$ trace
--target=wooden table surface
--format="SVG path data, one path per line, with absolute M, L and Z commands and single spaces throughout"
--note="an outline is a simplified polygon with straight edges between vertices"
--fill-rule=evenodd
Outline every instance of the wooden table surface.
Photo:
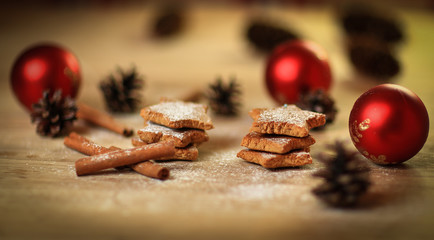
M 274 106 L 266 91 L 263 78 L 265 58 L 251 50 L 243 36 L 243 29 L 250 14 L 259 8 L 234 6 L 193 6 L 188 13 L 187 27 L 182 35 L 167 41 L 155 41 L 148 37 L 152 8 L 147 5 L 114 7 L 78 6 L 71 5 L 46 8 L 0 8 L 0 116 L 0 239 L 157 239 L 180 238 L 198 239 L 230 237 L 236 239 L 434 239 L 434 233 L 434 138 L 431 132 L 424 147 L 415 157 L 404 164 L 393 167 L 383 167 L 372 164 L 372 185 L 359 208 L 347 210 L 329 208 L 311 194 L 311 189 L 320 182 L 310 175 L 322 165 L 315 160 L 312 165 L 294 169 L 267 170 L 259 166 L 247 163 L 236 157 L 241 139 L 248 131 L 251 121 L 246 112 L 252 108 Z M 38 136 L 28 114 L 18 103 L 11 91 L 9 76 L 14 60 L 25 47 L 43 41 L 55 42 L 69 48 L 80 59 L 83 81 L 78 100 L 103 110 L 103 100 L 97 83 L 119 66 L 126 68 L 134 65 L 146 77 L 146 86 L 143 93 L 147 104 L 156 103 L 161 96 L 180 98 L 199 88 L 204 88 L 219 75 L 227 78 L 235 75 L 243 87 L 243 107 L 241 115 L 235 118 L 212 117 L 216 128 L 209 131 L 210 141 L 200 147 L 200 158 L 194 162 L 175 161 L 162 163 L 172 171 L 170 179 L 163 181 L 148 178 L 132 172 L 110 172 L 82 177 L 75 176 L 74 161 L 83 156 L 65 147 L 62 138 L 51 139 Z M 347 125 L 350 110 L 357 97 L 376 83 L 358 78 L 345 58 L 342 37 L 331 8 L 297 8 L 268 6 L 266 12 L 291 24 L 304 36 L 322 45 L 329 52 L 334 78 L 332 93 L 336 100 L 339 113 L 336 122 L 324 131 L 312 133 L 318 142 L 311 149 L 314 157 L 336 139 L 350 140 Z M 408 38 L 398 51 L 404 69 L 395 82 L 416 92 L 424 102 L 430 115 L 434 117 L 434 50 L 434 15 L 419 9 L 397 9 L 405 24 Z M 73 129 L 100 144 L 131 147 L 130 139 L 78 121 Z M 113 116 L 119 121 L 138 129 L 144 124 L 138 113 Z

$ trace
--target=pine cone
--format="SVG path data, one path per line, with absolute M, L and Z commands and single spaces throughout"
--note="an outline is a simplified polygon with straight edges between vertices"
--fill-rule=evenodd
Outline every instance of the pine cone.
M 319 160 L 325 164 L 325 169 L 322 169 L 316 172 L 313 176 L 322 178 L 325 180 L 312 191 L 315 195 L 328 204 L 337 207 L 350 207 L 355 205 L 360 197 L 366 192 L 370 184 L 369 177 L 369 168 L 367 164 L 359 158 L 359 152 L 350 152 L 346 150 L 342 142 L 337 141 L 334 146 L 332 146 L 336 154 L 335 156 L 320 156 Z
M 103 92 L 105 100 L 106 106 L 110 111 L 115 112 L 134 112 L 139 106 L 141 102 L 141 97 L 140 91 L 144 84 L 144 80 L 138 74 L 135 68 L 132 68 L 129 72 L 125 72 L 119 68 L 117 74 L 112 74 L 106 79 L 100 82 L 100 88 Z
M 369 47 L 361 46 L 355 46 L 350 49 L 349 53 L 349 57 L 354 67 L 360 72 L 367 75 L 379 80 L 380 81 L 384 81 L 396 75 L 400 72 L 400 64 L 396 58 L 388 51 L 384 49 L 382 50 Z
M 378 40 L 379 41 L 387 43 L 397 43 L 403 41 L 405 37 L 401 26 L 396 17 L 391 17 L 389 12 L 385 14 L 385 10 L 370 8 L 370 7 L 358 4 L 346 6 L 341 12 L 340 21 L 345 32 L 349 35 L 362 35 L 369 36 Z
M 262 20 L 256 19 L 251 22 L 247 28 L 246 32 L 246 36 L 249 41 L 258 49 L 265 52 L 271 52 L 275 47 L 281 43 L 291 40 L 298 39 L 298 36 L 294 33 L 288 30 L 278 26 L 272 24 L 272 23 Z
M 326 115 L 326 124 L 332 123 L 336 117 L 337 111 L 334 100 L 325 92 L 320 89 L 315 91 L 306 93 L 301 95 L 299 100 L 296 104 L 299 108 L 319 113 L 322 113 Z
M 37 124 L 37 134 L 44 136 L 49 136 L 54 137 L 59 135 L 67 128 L 72 125 L 73 121 L 76 120 L 76 116 L 77 108 L 74 100 L 68 96 L 63 99 L 61 90 L 56 91 L 50 99 L 49 92 L 51 91 L 47 90 L 43 92 L 43 97 L 36 103 L 32 105 L 33 110 L 31 114 L 31 122 Z
M 217 114 L 222 115 L 237 115 L 239 111 L 241 105 L 239 97 L 241 93 L 240 86 L 237 82 L 235 78 L 232 78 L 227 85 L 223 83 L 222 79 L 218 78 L 214 84 L 209 84 L 209 91 L 207 95 L 211 109 Z

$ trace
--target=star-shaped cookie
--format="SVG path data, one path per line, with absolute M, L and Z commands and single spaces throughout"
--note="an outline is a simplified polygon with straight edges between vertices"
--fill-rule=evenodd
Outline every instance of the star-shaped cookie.
M 246 161 L 255 163 L 267 168 L 292 167 L 301 166 L 312 163 L 312 159 L 309 152 L 308 147 L 307 149 L 295 150 L 285 154 L 280 154 L 265 152 L 246 149 L 242 150 L 236 155 Z
M 145 127 L 136 131 L 142 141 L 146 143 L 153 143 L 163 141 L 173 141 L 176 147 L 181 148 L 185 147 L 190 144 L 199 144 L 208 141 L 209 138 L 207 134 L 204 130 L 196 129 L 189 129 L 185 128 L 179 129 L 173 129 L 160 125 L 148 121 Z
M 309 135 L 309 131 L 310 129 L 324 125 L 326 121 L 325 115 L 320 113 L 311 112 L 311 111 L 302 110 L 294 105 L 284 105 L 284 106 L 273 108 L 259 108 L 251 110 L 249 114 L 253 119 L 254 121 L 250 130 L 251 132 L 255 132 L 269 134 L 276 134 L 300 137 L 305 137 Z
M 208 130 L 213 128 L 213 124 L 211 120 L 207 114 L 207 107 L 206 105 L 189 102 L 177 101 L 168 100 L 162 99 L 159 104 L 153 105 L 142 109 L 140 114 L 146 121 L 149 120 L 155 123 L 171 128 L 193 128 L 197 129 Z
M 301 149 L 306 148 L 314 144 L 316 140 L 312 136 L 308 135 L 308 136 L 302 138 L 298 137 L 294 137 L 283 135 L 275 135 L 263 134 L 255 132 L 249 132 L 243 139 L 240 145 L 253 150 L 264 151 L 274 153 L 284 154 L 296 149 Z

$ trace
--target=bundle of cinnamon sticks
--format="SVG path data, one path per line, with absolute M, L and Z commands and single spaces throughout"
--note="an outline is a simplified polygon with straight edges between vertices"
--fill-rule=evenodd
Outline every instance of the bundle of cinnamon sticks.
M 146 176 L 163 180 L 169 177 L 171 171 L 151 160 L 166 157 L 170 157 L 174 155 L 175 149 L 173 142 L 163 142 L 127 149 L 121 149 L 115 146 L 105 147 L 99 145 L 80 135 L 75 132 L 71 132 L 68 136 L 64 138 L 64 145 L 72 149 L 89 156 L 77 160 L 75 164 L 76 174 L 79 176 L 91 174 L 102 170 L 111 168 L 122 169 L 126 167 Z M 116 121 L 108 114 L 80 102 L 78 105 L 77 117 L 86 121 L 114 132 L 126 136 L 131 136 L 133 133 L 133 129 L 126 127 L 122 124 Z
M 163 142 L 127 149 L 122 149 L 112 146 L 107 148 L 99 145 L 80 135 L 74 132 L 64 138 L 64 144 L 68 147 L 89 156 L 77 160 L 75 164 L 76 174 L 79 176 L 90 174 L 106 169 L 113 168 L 118 168 L 126 166 L 137 172 L 146 176 L 163 180 L 168 178 L 170 174 L 168 169 L 152 161 L 154 159 L 172 156 L 175 152 L 175 147 L 173 142 Z

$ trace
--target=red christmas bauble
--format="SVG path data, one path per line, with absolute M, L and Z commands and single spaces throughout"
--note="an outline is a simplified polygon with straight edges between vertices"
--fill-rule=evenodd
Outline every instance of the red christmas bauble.
M 267 61 L 266 72 L 266 85 L 269 92 L 276 102 L 280 104 L 288 103 L 289 104 L 297 102 L 301 94 L 314 91 L 320 89 L 327 91 L 330 87 L 332 81 L 332 77 L 328 59 L 326 52 L 318 45 L 309 41 L 296 40 L 279 44 L 274 50 Z
M 11 84 L 14 92 L 19 101 L 30 111 L 32 108 L 32 104 L 36 103 L 42 96 L 43 90 L 50 89 L 53 94 L 55 90 L 61 89 L 63 97 L 69 96 L 75 99 L 81 82 L 80 67 L 77 59 L 73 54 L 62 47 L 50 44 L 32 46 L 27 49 L 18 57 L 13 66 L 11 74 Z
M 411 158 L 421 150 L 428 136 L 429 128 L 429 119 L 427 111 L 421 99 L 413 92 L 401 86 L 393 84 L 382 84 L 370 89 L 359 97 L 355 103 L 350 114 L 349 121 L 349 129 L 352 140 L 357 149 L 366 157 L 378 164 L 394 164 L 403 162 Z

